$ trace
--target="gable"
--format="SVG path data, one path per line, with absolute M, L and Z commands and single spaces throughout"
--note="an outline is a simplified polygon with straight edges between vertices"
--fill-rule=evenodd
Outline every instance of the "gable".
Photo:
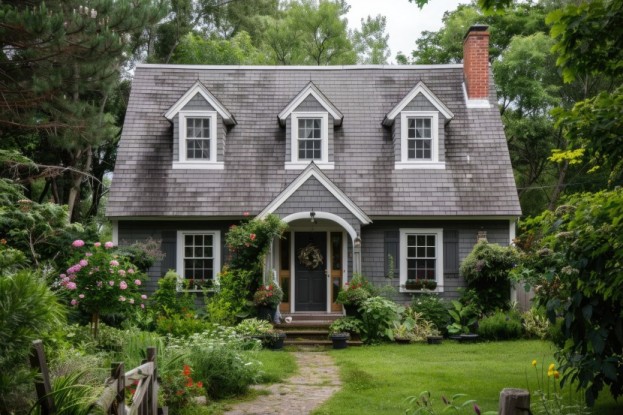
M 196 98 L 201 97 L 222 117 L 224 123 L 228 125 L 235 125 L 236 121 L 232 114 L 227 109 L 203 84 L 197 81 L 187 92 L 175 102 L 164 115 L 169 121 L 173 120 L 182 109 L 187 109 L 186 106 L 192 101 L 196 102 Z
M 311 96 L 322 108 L 325 111 L 333 118 L 334 125 L 337 126 L 341 125 L 343 119 L 343 115 L 315 85 L 311 81 L 309 84 L 294 97 L 278 115 L 279 121 L 282 126 L 284 126 L 288 117 L 304 102 Z
M 370 218 L 344 193 L 312 162 L 307 168 L 276 197 L 258 216 L 261 218 L 266 216 L 271 213 L 275 212 L 281 207 L 292 200 L 305 204 L 307 206 L 298 206 L 298 211 L 324 208 L 327 206 L 331 206 L 338 211 L 343 210 L 342 214 L 347 214 L 352 215 L 362 224 L 368 224 L 372 222 Z M 310 186 L 315 186 L 312 190 L 308 190 Z M 332 197 L 326 197 L 329 193 Z
M 423 97 L 433 106 L 435 110 L 440 112 L 449 122 L 455 116 L 438 97 L 433 93 L 430 90 L 421 80 L 397 105 L 388 112 L 382 123 L 386 126 L 391 126 L 398 115 L 417 98 Z

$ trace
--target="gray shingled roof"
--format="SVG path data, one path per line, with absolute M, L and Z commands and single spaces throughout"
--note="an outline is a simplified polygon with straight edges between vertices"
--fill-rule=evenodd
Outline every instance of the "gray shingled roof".
M 285 129 L 279 126 L 277 115 L 311 80 L 344 116 L 343 125 L 335 130 L 335 170 L 324 170 L 325 174 L 366 213 L 373 218 L 383 216 L 517 216 L 521 213 L 502 124 L 497 108 L 483 109 L 466 109 L 462 88 L 462 67 L 458 65 L 388 67 L 217 67 L 169 65 L 139 65 L 136 69 L 106 213 L 111 217 L 177 217 L 240 216 L 245 210 L 255 215 L 264 209 L 301 171 L 285 170 Z M 227 132 L 224 170 L 172 170 L 173 141 L 171 124 L 163 115 L 198 79 L 231 112 L 238 123 Z M 391 129 L 381 125 L 385 116 L 421 80 L 456 115 L 446 127 L 445 170 L 395 170 Z M 495 92 L 491 92 L 490 102 L 496 102 Z

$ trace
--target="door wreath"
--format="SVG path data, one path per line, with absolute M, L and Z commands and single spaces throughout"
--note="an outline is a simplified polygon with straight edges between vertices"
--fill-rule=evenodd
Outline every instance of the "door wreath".
M 319 249 L 311 243 L 304 247 L 299 250 L 298 259 L 300 263 L 309 269 L 315 269 L 323 263 L 323 257 Z

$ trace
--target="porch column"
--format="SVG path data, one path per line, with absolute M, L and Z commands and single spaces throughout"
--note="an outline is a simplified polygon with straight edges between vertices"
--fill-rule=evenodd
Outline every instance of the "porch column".
M 359 235 L 357 235 L 353 242 L 353 275 L 362 273 L 361 272 L 361 239 Z

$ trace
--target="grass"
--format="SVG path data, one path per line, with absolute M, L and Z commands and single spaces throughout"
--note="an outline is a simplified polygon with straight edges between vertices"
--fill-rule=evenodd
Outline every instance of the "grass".
M 403 345 L 387 345 L 353 348 L 330 352 L 339 367 L 343 388 L 324 404 L 313 412 L 314 415 L 337 414 L 343 415 L 369 413 L 378 415 L 403 413 L 407 406 L 405 398 L 419 394 L 423 391 L 430 391 L 434 400 L 439 403 L 442 395 L 449 397 L 458 393 L 465 393 L 469 399 L 476 399 L 483 411 L 497 411 L 500 390 L 508 387 L 527 388 L 526 370 L 531 389 L 536 387 L 536 379 L 530 362 L 535 359 L 546 364 L 554 362 L 552 343 L 537 341 L 517 341 L 469 344 L 460 344 L 446 340 L 442 345 L 429 346 L 425 344 Z M 613 415 L 622 413 L 623 405 L 614 403 L 608 393 L 604 392 L 593 411 L 596 415 Z

